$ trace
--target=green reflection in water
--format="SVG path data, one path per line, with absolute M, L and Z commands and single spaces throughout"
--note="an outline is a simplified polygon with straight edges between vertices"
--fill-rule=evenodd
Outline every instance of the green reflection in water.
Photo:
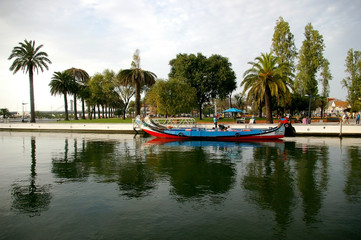
M 249 202 L 256 204 L 263 209 L 268 209 L 274 212 L 276 222 L 278 226 L 275 235 L 279 238 L 285 237 L 285 231 L 294 220 L 294 212 L 300 196 L 302 202 L 303 212 L 303 221 L 308 225 L 322 220 L 317 217 L 322 206 L 322 202 L 327 188 L 328 178 L 328 146 L 323 146 L 314 148 L 304 145 L 303 148 L 297 148 L 294 142 L 286 142 L 284 148 L 277 148 L 265 146 L 261 148 L 255 148 L 253 154 L 253 160 L 248 164 L 246 173 L 242 180 L 242 185 L 247 191 L 247 198 Z
M 52 198 L 52 194 L 50 192 L 50 185 L 37 185 L 36 182 L 37 173 L 36 172 L 36 138 L 33 136 L 30 141 L 31 151 L 31 159 L 30 176 L 28 180 L 23 180 L 15 182 L 11 187 L 12 203 L 11 209 L 27 215 L 30 217 L 39 216 L 42 212 L 47 210 Z
M 350 147 L 347 151 L 347 157 L 346 161 L 347 165 L 345 167 L 346 175 L 347 179 L 345 183 L 344 193 L 346 194 L 347 198 L 350 202 L 359 203 L 361 202 L 361 151 L 360 147 Z
M 163 195 L 162 202 L 174 206 L 185 206 L 189 203 L 199 204 L 195 211 L 208 210 L 203 213 L 211 212 L 210 216 L 220 217 L 214 209 L 221 209 L 229 214 L 224 219 L 230 223 L 227 229 L 237 230 L 236 226 L 248 224 L 248 230 L 260 221 L 272 230 L 273 238 L 280 239 L 290 238 L 290 231 L 301 234 L 304 229 L 314 234 L 324 223 L 331 227 L 337 220 L 326 214 L 330 208 L 326 203 L 329 192 L 331 163 L 330 148 L 327 144 L 315 146 L 311 144 L 292 142 L 262 142 L 240 143 L 206 142 L 167 142 L 151 141 L 141 138 L 122 140 L 103 140 L 80 138 L 64 138 L 60 151 L 52 150 L 51 173 L 55 179 L 54 183 L 93 182 L 100 183 L 98 187 L 104 187 L 108 183 L 114 183 L 117 192 L 121 197 L 111 201 L 130 204 L 137 203 L 147 204 L 147 200 L 157 201 L 155 194 L 161 184 L 168 186 L 168 195 Z M 36 137 L 31 137 L 31 162 L 29 178 L 14 182 L 11 186 L 12 201 L 11 210 L 33 217 L 49 209 L 53 196 L 50 185 L 37 185 L 36 158 Z M 346 149 L 344 164 L 345 182 L 341 182 L 344 195 L 348 202 L 359 203 L 361 190 L 361 176 L 360 147 L 354 146 Z M 351 237 L 357 236 L 357 230 L 349 231 Z M 247 208 L 244 212 L 237 209 L 238 205 Z M 262 216 L 256 216 L 254 209 L 260 210 Z M 242 213 L 247 214 L 251 218 L 246 220 Z M 175 213 L 180 215 L 181 210 L 175 209 Z M 202 224 L 209 223 L 205 219 Z M 266 220 L 269 216 L 273 220 Z

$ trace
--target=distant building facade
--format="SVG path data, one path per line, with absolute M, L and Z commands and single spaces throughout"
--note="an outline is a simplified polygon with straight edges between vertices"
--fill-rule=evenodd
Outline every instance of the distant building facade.
M 335 98 L 329 98 L 328 101 L 328 106 L 326 110 L 325 111 L 326 115 L 337 116 L 342 116 L 345 111 L 349 111 L 351 107 L 349 103 L 346 101 L 341 101 Z

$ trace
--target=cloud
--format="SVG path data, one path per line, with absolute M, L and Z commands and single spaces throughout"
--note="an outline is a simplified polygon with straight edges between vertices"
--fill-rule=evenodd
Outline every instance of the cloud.
M 361 49 L 359 26 L 361 22 L 359 12 L 361 3 L 355 0 L 345 1 L 295 1 L 279 0 L 275 1 L 215 0 L 189 0 L 185 1 L 171 0 L 139 0 L 127 1 L 109 0 L 105 1 L 91 0 L 55 0 L 50 2 L 43 0 L 31 0 L 18 1 L 2 0 L 0 4 L 0 28 L 2 32 L 2 40 L 0 44 L 0 107 L 17 108 L 23 99 L 28 100 L 27 76 L 20 73 L 13 75 L 8 69 L 11 63 L 7 59 L 13 47 L 25 39 L 34 40 L 39 44 L 44 44 L 43 50 L 47 52 L 53 63 L 49 71 L 35 76 L 36 105 L 41 109 L 51 109 L 50 105 L 63 106 L 62 98 L 50 96 L 48 84 L 54 71 L 60 71 L 72 67 L 85 69 L 90 75 L 108 68 L 116 71 L 129 67 L 135 50 L 140 48 L 142 68 L 152 71 L 162 78 L 167 78 L 169 71 L 169 61 L 179 53 L 195 53 L 200 52 L 207 56 L 218 54 L 229 58 L 240 82 L 244 71 L 250 67 L 246 64 L 262 52 L 269 52 L 276 20 L 281 16 L 289 23 L 298 49 L 302 45 L 304 28 L 309 21 L 323 36 L 326 44 L 325 55 L 329 61 L 334 79 L 331 83 L 331 95 L 345 100 L 346 90 L 341 88 L 340 82 L 344 75 L 343 65 L 348 49 L 353 48 L 357 50 Z M 24 88 L 19 88 L 20 83 Z

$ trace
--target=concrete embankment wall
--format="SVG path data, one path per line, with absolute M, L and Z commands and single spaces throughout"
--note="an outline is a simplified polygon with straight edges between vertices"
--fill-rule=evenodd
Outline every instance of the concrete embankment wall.
M 293 124 L 292 126 L 295 128 L 297 137 L 298 136 L 353 136 L 357 136 L 361 137 L 361 125 L 352 124 L 342 125 L 338 123 L 315 123 L 313 124 Z M 277 126 L 277 124 L 223 124 L 232 128 L 268 128 Z M 197 126 L 201 127 L 213 127 L 213 125 L 207 124 L 199 125 Z
M 133 124 L 116 124 L 100 123 L 102 124 L 94 123 L 89 124 L 77 123 L 0 123 L 0 130 L 7 131 L 37 131 L 42 132 L 40 131 L 49 132 L 81 132 L 85 133 L 88 132 L 111 133 L 136 133 L 133 129 Z
M 85 133 L 89 132 L 94 133 L 135 133 L 132 123 L 127 124 L 123 124 L 93 123 L 89 124 L 79 123 L 0 123 L 0 130 L 5 131 L 27 131 L 50 132 L 76 132 Z M 293 124 L 297 136 L 341 136 L 361 136 L 361 125 L 351 124 L 345 125 L 341 125 L 337 123 L 317 123 L 305 125 L 301 124 Z M 267 128 L 276 126 L 276 124 L 224 124 L 233 128 Z M 214 124 L 197 124 L 198 127 L 212 128 Z

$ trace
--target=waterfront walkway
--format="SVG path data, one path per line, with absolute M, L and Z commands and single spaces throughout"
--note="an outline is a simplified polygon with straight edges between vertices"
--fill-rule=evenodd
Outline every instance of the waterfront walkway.
M 16 122 L 18 123 L 9 122 L 7 123 L 0 123 L 0 131 L 26 131 L 49 132 L 78 132 L 87 133 L 85 132 L 94 133 L 118 133 L 131 134 L 135 133 L 133 128 L 133 124 L 129 123 L 78 123 L 26 123 Z M 306 124 L 308 125 L 300 124 L 293 124 L 297 136 L 356 136 L 361 137 L 361 125 L 356 125 L 353 121 L 349 124 L 342 124 L 334 122 L 330 123 L 316 123 Z M 224 124 L 233 128 L 266 128 L 273 127 L 278 124 Z M 198 127 L 212 128 L 214 124 L 197 124 Z

